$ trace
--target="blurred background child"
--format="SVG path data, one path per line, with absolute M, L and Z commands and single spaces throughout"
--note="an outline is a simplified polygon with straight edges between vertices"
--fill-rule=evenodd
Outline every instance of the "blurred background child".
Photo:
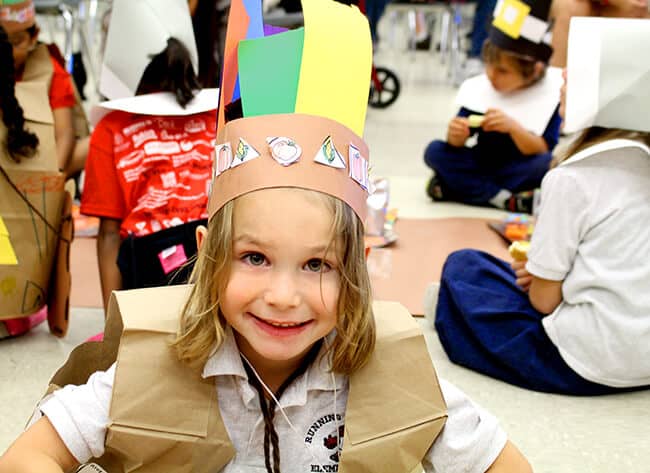
M 101 218 L 97 243 L 97 252 L 104 307 L 113 290 L 153 286 L 185 282 L 192 265 L 183 266 L 196 252 L 195 227 L 205 221 L 216 126 L 217 91 L 213 89 L 200 90 L 197 74 L 197 57 L 187 3 L 179 0 L 166 0 L 163 6 L 164 14 L 155 13 L 148 4 L 123 1 L 114 2 L 105 55 L 106 68 L 112 68 L 113 74 L 104 76 L 101 86 L 114 101 L 102 103 L 100 108 L 110 112 L 97 123 L 91 138 L 86 166 L 86 176 L 80 212 Z M 141 47 L 128 49 L 132 59 L 140 68 L 124 67 L 124 53 L 127 43 L 140 41 Z M 130 20 L 136 18 L 159 26 L 140 39 L 143 26 Z M 125 85 L 133 88 L 134 97 L 117 98 Z M 112 75 L 120 80 L 108 80 Z M 152 58 L 148 51 L 156 51 Z
M 40 30 L 36 22 L 34 5 L 32 0 L 2 0 L 0 7 L 0 24 L 4 27 L 13 48 L 14 66 L 16 81 L 31 81 L 46 80 L 49 84 L 48 100 L 54 119 L 54 127 L 56 143 L 56 151 L 58 166 L 68 176 L 74 173 L 74 169 L 69 169 L 70 163 L 76 140 L 73 115 L 73 108 L 76 103 L 76 99 L 71 77 L 54 56 L 50 54 L 47 45 L 37 42 Z
M 0 323 L 0 338 L 23 334 L 48 317 L 48 308 L 54 292 L 50 279 L 57 242 L 60 238 L 61 200 L 63 193 L 63 177 L 58 170 L 59 166 L 55 154 L 54 127 L 47 96 L 49 76 L 45 67 L 45 74 L 35 74 L 31 83 L 17 82 L 14 72 L 14 49 L 4 28 L 0 24 L 0 169 L 0 230 L 4 242 L 0 256 L 0 278 L 4 285 L 0 302 Z M 50 184 L 47 192 L 29 183 L 36 181 Z M 53 305 L 50 305 L 50 313 L 54 313 Z M 6 281 L 13 281 L 8 287 Z M 68 244 L 70 239 L 63 237 Z M 46 58 L 45 65 L 50 65 Z
M 527 32 L 525 20 L 520 31 L 514 31 L 505 19 L 506 11 L 497 11 L 482 51 L 486 73 L 463 82 L 456 101 L 462 106 L 457 116 L 450 121 L 446 141 L 436 140 L 429 144 L 424 153 L 425 163 L 435 172 L 427 186 L 427 193 L 433 200 L 450 200 L 475 205 L 488 205 L 513 211 L 531 212 L 532 206 L 532 194 L 516 195 L 522 191 L 529 191 L 538 187 L 550 164 L 552 150 L 558 142 L 560 121 L 557 111 L 560 82 L 560 70 L 547 70 L 547 63 L 551 54 L 549 26 L 546 22 L 550 2 L 528 2 L 532 8 L 526 18 L 544 26 L 541 31 Z M 477 133 L 477 140 L 474 146 L 469 146 L 468 139 Z

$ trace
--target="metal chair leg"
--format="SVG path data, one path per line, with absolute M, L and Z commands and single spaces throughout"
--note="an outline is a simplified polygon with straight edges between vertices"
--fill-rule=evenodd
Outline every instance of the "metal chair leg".
M 446 62 L 446 56 L 448 52 L 449 46 L 449 39 L 451 16 L 449 11 L 446 7 L 441 14 L 440 25 L 440 47 L 439 45 L 441 62 L 443 64 L 447 63 Z

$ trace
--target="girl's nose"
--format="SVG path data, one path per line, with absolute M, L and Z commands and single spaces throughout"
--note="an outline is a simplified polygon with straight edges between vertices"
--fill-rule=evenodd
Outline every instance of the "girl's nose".
M 264 301 L 268 304 L 283 310 L 299 306 L 301 299 L 299 284 L 294 275 L 287 271 L 279 271 L 274 273 L 273 277 L 269 283 L 268 287 L 264 294 Z

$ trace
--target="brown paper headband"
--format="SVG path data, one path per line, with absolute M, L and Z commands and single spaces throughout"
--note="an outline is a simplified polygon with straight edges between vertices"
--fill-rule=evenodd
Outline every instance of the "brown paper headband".
M 368 148 L 364 141 L 348 128 L 330 119 L 304 114 L 278 114 L 238 119 L 227 123 L 219 133 L 215 152 L 211 193 L 208 206 L 209 219 L 227 202 L 239 196 L 259 189 L 285 187 L 295 187 L 323 192 L 346 202 L 364 223 L 366 215 L 366 201 L 369 183 L 368 170 Z
M 28 1 L 14 3 L 5 5 L 5 4 L 0 5 L 0 23 L 7 33 L 9 34 L 26 29 L 35 24 L 35 8 L 32 0 L 26 0 Z

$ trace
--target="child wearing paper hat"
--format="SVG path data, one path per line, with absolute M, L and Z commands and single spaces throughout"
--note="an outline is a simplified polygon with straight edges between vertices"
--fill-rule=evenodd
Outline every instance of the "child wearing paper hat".
M 496 6 L 494 20 L 483 48 L 486 73 L 464 81 L 455 100 L 461 108 L 456 117 L 450 121 L 446 141 L 437 140 L 430 143 L 425 151 L 424 160 L 435 173 L 427 186 L 427 192 L 433 200 L 451 200 L 476 205 L 488 205 L 513 211 L 530 212 L 532 207 L 532 190 L 538 187 L 550 164 L 552 151 L 559 138 L 560 118 L 557 111 L 561 74 L 558 68 L 545 68 L 551 54 L 549 25 L 546 21 L 551 1 L 500 0 Z
M 97 123 L 90 140 L 81 213 L 101 218 L 97 246 L 104 308 L 113 290 L 185 283 L 191 271 L 190 261 L 196 253 L 195 228 L 205 222 L 216 126 L 217 89 L 198 90 L 196 49 L 187 2 L 183 0 L 116 0 L 113 7 L 99 89 L 112 100 L 100 104 L 91 111 L 91 120 Z
M 303 3 L 305 28 L 263 37 L 260 3 L 234 1 L 231 5 L 221 106 L 240 103 L 244 118 L 228 120 L 222 112 L 207 226 L 197 232 L 200 250 L 190 286 L 119 292 L 113 295 L 105 342 L 93 346 L 104 354 L 99 365 L 77 359 L 87 378 L 90 368 L 103 368 L 80 387 L 59 390 L 39 408 L 45 414 L 9 450 L 2 461 L 8 470 L 33 459 L 34 445 L 49 445 L 43 450 L 65 469 L 95 457 L 109 471 L 120 471 L 122 465 L 139 465 L 130 471 L 279 471 L 411 472 L 421 461 L 426 471 L 530 471 L 529 465 L 490 416 L 449 383 L 438 383 L 421 333 L 412 317 L 396 303 L 373 303 L 364 253 L 363 227 L 368 191 L 368 148 L 361 138 L 371 66 L 371 40 L 366 20 L 358 9 L 327 0 L 308 0 Z M 52 382 L 84 381 L 71 361 Z M 282 97 L 272 96 L 271 84 L 284 86 Z M 87 345 L 71 358 L 95 348 Z
M 547 174 L 542 184 L 541 207 L 526 260 L 508 263 L 474 250 L 464 250 L 450 255 L 443 269 L 435 325 L 444 348 L 452 361 L 527 389 L 577 395 L 592 395 L 622 392 L 650 387 L 650 349 L 644 335 L 650 331 L 650 243 L 650 147 L 650 100 L 647 93 L 650 61 L 644 56 L 626 54 L 632 47 L 650 42 L 650 20 L 573 18 L 569 37 L 568 80 L 561 96 L 566 132 L 584 129 L 568 152 L 568 158 Z
M 9 40 L 13 47 L 14 67 L 17 81 L 35 82 L 44 81 L 48 84 L 47 95 L 42 98 L 44 104 L 48 103 L 54 118 L 56 145 L 56 156 L 59 169 L 66 171 L 70 163 L 76 139 L 75 132 L 74 113 L 73 109 L 77 102 L 73 85 L 70 76 L 57 59 L 50 51 L 47 45 L 38 42 L 39 29 L 36 23 L 35 8 L 32 0 L 0 0 L 0 22 L 9 36 Z

